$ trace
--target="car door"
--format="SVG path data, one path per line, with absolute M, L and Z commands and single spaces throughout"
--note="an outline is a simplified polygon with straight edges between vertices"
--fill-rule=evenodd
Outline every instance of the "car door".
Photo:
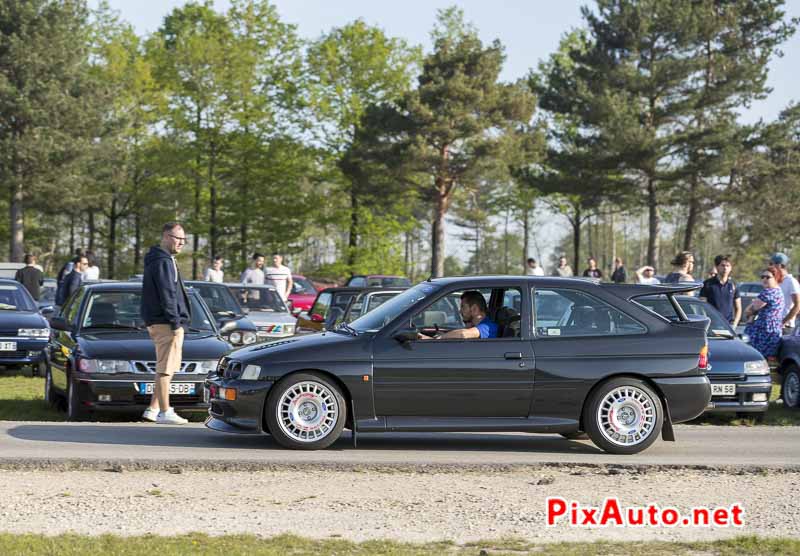
M 51 374 L 54 386 L 62 391 L 67 392 L 67 366 L 76 345 L 76 340 L 72 331 L 54 330 L 54 338 L 50 345 L 50 356 Z M 66 302 L 60 313 L 64 318 L 68 325 L 77 324 L 79 310 L 83 300 L 85 290 L 82 288 Z
M 374 358 L 373 383 L 376 413 L 380 416 L 450 417 L 526 417 L 529 410 L 533 386 L 533 354 L 529 335 L 463 340 L 419 340 L 400 342 L 389 334 L 376 338 L 373 347 Z M 411 319 L 424 327 L 463 327 L 455 297 L 460 293 L 451 291 L 440 296 Z M 529 316 L 524 310 L 521 319 L 526 322 Z M 528 326 L 515 329 L 524 331 Z M 525 295 L 523 288 L 517 288 Z

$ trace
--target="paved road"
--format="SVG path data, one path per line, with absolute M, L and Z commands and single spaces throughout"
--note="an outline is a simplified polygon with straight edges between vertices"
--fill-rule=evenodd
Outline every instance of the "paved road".
M 569 441 L 554 435 L 452 433 L 438 434 L 361 434 L 358 439 L 358 448 L 353 448 L 348 433 L 329 450 L 313 452 L 293 451 L 279 448 L 269 436 L 231 435 L 208 430 L 200 423 L 180 427 L 138 423 L 56 423 L 0 421 L 0 466 L 26 461 L 63 460 L 105 461 L 222 462 L 253 464 L 413 465 L 533 465 L 545 463 L 739 466 L 800 467 L 800 427 L 756 427 L 676 426 L 677 443 L 658 441 L 648 450 L 635 456 L 612 456 L 601 451 L 588 441 Z

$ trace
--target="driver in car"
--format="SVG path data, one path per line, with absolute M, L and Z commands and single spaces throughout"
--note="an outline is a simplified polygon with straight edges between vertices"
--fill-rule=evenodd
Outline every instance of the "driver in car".
M 460 300 L 460 311 L 462 319 L 466 326 L 465 328 L 451 330 L 433 337 L 422 334 L 417 335 L 419 339 L 427 340 L 434 339 L 482 339 L 498 337 L 498 325 L 487 316 L 488 310 L 484 296 L 478 291 L 472 290 L 462 293 Z

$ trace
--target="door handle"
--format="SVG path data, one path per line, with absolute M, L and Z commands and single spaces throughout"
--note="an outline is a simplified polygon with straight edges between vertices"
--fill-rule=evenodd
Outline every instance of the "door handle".
M 522 359 L 522 353 L 520 352 L 506 352 L 503 357 L 507 360 L 518 360 Z

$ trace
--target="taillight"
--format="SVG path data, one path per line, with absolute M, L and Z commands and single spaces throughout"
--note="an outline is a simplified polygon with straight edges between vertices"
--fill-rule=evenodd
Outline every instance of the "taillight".
M 698 364 L 698 368 L 705 371 L 708 367 L 708 347 L 706 344 L 701 350 L 699 355 Z

